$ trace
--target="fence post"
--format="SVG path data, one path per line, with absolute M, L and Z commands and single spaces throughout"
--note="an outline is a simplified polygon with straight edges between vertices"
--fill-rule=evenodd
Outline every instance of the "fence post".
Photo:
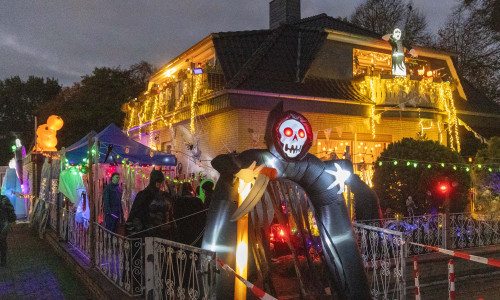
M 155 282 L 154 273 L 154 238 L 146 237 L 145 240 L 145 253 L 144 258 L 145 268 L 144 273 L 145 271 L 145 299 L 149 300 L 154 298 L 154 286 Z
M 402 285 L 401 299 L 406 299 L 406 258 L 408 255 L 408 243 L 405 241 L 403 233 L 400 233 L 401 241 L 401 273 L 402 271 L 401 278 L 402 282 L 401 287 Z

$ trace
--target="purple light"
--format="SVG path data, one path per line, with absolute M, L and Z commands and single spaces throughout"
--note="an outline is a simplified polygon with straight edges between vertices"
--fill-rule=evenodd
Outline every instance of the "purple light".
M 193 70 L 193 74 L 198 75 L 203 73 L 203 69 L 201 68 L 194 68 Z

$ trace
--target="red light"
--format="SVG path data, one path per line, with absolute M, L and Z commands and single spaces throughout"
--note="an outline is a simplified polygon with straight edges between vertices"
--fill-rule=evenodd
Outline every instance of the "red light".
M 304 138 L 305 137 L 305 133 L 301 128 L 299 131 L 299 137 Z
M 284 236 L 284 233 L 282 229 L 280 231 L 280 235 L 283 236 Z
M 439 188 L 441 192 L 447 192 L 448 188 L 449 187 L 445 184 L 441 184 Z
M 288 127 L 286 128 L 285 128 L 284 132 L 285 136 L 289 137 L 292 136 L 293 132 L 294 131 L 290 128 Z

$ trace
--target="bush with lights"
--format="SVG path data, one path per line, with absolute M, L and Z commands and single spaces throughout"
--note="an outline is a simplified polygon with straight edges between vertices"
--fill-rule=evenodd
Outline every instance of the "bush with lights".
M 400 141 L 391 144 L 381 154 L 375 165 L 375 170 L 373 178 L 374 189 L 380 199 L 381 206 L 384 211 L 390 207 L 394 213 L 407 216 L 406 200 L 408 196 L 412 196 L 416 206 L 415 215 L 430 213 L 444 212 L 445 197 L 450 197 L 450 212 L 462 212 L 466 210 L 470 183 L 470 167 L 458 153 L 434 141 L 426 140 L 417 140 L 410 138 L 405 138 Z
M 488 143 L 488 147 L 479 151 L 476 156 L 474 163 L 481 164 L 482 168 L 473 168 L 472 172 L 474 185 L 477 191 L 477 196 L 474 208 L 477 213 L 500 217 L 500 137 L 492 137 Z

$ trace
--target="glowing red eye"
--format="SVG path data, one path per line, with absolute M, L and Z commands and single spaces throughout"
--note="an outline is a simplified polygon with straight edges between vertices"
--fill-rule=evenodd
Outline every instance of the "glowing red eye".
M 290 128 L 288 127 L 286 128 L 285 128 L 284 132 L 285 136 L 289 137 L 292 136 L 293 132 L 294 131 Z
M 301 128 L 299 131 L 299 133 L 298 133 L 300 138 L 304 138 L 305 137 L 305 133 Z

